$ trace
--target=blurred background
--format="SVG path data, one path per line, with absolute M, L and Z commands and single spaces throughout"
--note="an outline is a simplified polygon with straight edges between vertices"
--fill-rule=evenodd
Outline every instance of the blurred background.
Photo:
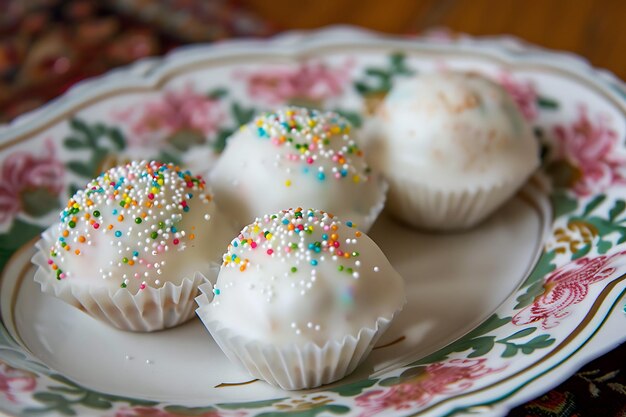
M 210 42 L 229 38 L 253 36 L 265 37 L 282 31 L 294 29 L 310 29 L 333 24 L 350 24 L 395 34 L 415 34 L 436 31 L 452 36 L 461 33 L 480 35 L 509 34 L 548 48 L 570 51 L 586 57 L 593 65 L 607 69 L 626 80 L 626 0 L 462 0 L 255 0 L 0 0 L 0 123 L 8 121 L 21 113 L 37 107 L 64 91 L 75 82 L 146 56 L 160 55 L 177 46 L 197 42 Z

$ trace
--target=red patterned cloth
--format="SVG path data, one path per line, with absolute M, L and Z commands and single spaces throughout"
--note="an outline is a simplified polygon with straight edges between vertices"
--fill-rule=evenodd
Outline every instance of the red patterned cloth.
M 82 0 L 29 0 L 0 1 L 0 123 L 5 122 L 26 111 L 36 108 L 60 94 L 77 81 L 106 72 L 112 68 L 129 63 L 145 56 L 160 55 L 179 45 L 194 42 L 204 42 L 239 36 L 264 36 L 273 33 L 269 24 L 247 12 L 238 0 L 216 0 L 206 1 L 184 0 L 118 0 L 112 1 Z
M 93 0 L 31 0 L 27 2 L 19 0 L 0 1 L 0 123 L 5 122 L 24 112 L 37 107 L 60 94 L 75 82 L 149 55 L 160 55 L 177 46 L 193 42 L 204 42 L 239 36 L 265 36 L 274 32 L 274 26 L 250 13 L 239 0 L 113 0 L 109 2 Z M 615 350 L 592 362 L 562 384 L 540 397 L 512 410 L 509 415 L 513 417 L 543 417 L 626 416 L 626 343 Z M 0 378 L 0 386 L 15 383 Z

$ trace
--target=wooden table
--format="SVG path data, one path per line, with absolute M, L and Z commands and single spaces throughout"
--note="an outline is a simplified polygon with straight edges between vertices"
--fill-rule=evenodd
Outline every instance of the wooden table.
M 342 23 L 357 25 L 385 32 L 398 33 L 420 32 L 433 27 L 444 27 L 459 32 L 475 35 L 487 35 L 510 34 L 532 43 L 553 49 L 569 51 L 585 57 L 595 66 L 610 70 L 622 79 L 626 79 L 626 1 L 621 0 L 435 0 L 259 0 L 243 0 L 248 6 L 262 16 L 279 25 L 279 29 L 302 29 Z

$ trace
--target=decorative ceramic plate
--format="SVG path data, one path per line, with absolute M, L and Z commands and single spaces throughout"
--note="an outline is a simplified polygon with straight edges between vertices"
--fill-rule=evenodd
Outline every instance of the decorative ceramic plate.
M 506 39 L 389 38 L 353 29 L 337 28 L 304 34 L 292 33 L 271 40 L 241 41 L 183 48 L 163 58 L 147 60 L 79 85 L 64 96 L 2 128 L 0 135 L 0 266 L 2 270 L 0 348 L 0 408 L 11 415 L 40 416 L 72 415 L 121 417 L 331 415 L 502 415 L 513 405 L 537 396 L 571 374 L 580 365 L 626 339 L 622 309 L 626 280 L 626 164 L 626 94 L 623 83 L 608 74 L 594 70 L 579 58 L 545 51 Z M 252 378 L 226 360 L 197 319 L 179 328 L 150 334 L 119 332 L 41 292 L 33 280 L 33 238 L 54 221 L 68 196 L 108 166 L 135 158 L 158 158 L 206 171 L 218 157 L 227 136 L 259 111 L 287 103 L 337 110 L 360 127 L 397 79 L 416 73 L 448 69 L 479 72 L 502 84 L 514 97 L 542 145 L 542 168 L 516 196 L 486 222 L 468 232 L 438 235 L 416 232 L 383 215 L 370 233 L 407 281 L 408 304 L 370 356 L 354 374 L 333 385 L 306 392 L 284 392 Z

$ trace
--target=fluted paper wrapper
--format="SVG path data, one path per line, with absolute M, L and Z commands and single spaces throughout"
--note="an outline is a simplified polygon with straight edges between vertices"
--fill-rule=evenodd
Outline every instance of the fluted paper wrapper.
M 231 361 L 244 367 L 253 376 L 285 390 L 296 390 L 313 388 L 336 381 L 353 372 L 358 365 L 366 358 L 380 337 L 389 326 L 393 318 L 379 318 L 373 328 L 361 328 L 356 337 L 349 335 L 339 341 L 328 341 L 323 347 L 311 342 L 301 346 L 294 344 L 278 346 L 253 340 L 224 327 L 220 322 L 211 319 L 209 309 L 209 299 L 206 294 L 211 289 L 206 286 L 200 286 L 203 293 L 195 299 L 199 306 L 196 312 L 218 345 Z
M 387 207 L 394 216 L 409 224 L 419 228 L 434 230 L 456 230 L 469 228 L 481 222 L 499 207 L 516 192 L 521 184 L 506 182 L 489 187 L 477 187 L 473 189 L 454 191 L 442 191 L 417 182 L 409 178 L 396 177 L 389 178 L 390 188 L 387 198 Z
M 43 292 L 54 296 L 107 324 L 123 330 L 142 332 L 151 332 L 176 326 L 185 322 L 193 317 L 195 305 L 194 299 L 198 294 L 198 286 L 207 281 L 202 274 L 196 274 L 193 279 L 185 278 L 180 285 L 175 285 L 169 282 L 159 288 L 148 287 L 134 295 L 129 291 L 122 288 L 112 291 L 106 288 L 96 288 L 80 285 L 73 285 L 68 282 L 59 282 L 54 276 L 48 264 L 46 254 L 51 244 L 50 235 L 47 230 L 36 244 L 37 251 L 31 261 L 38 266 L 34 279 L 39 283 Z

